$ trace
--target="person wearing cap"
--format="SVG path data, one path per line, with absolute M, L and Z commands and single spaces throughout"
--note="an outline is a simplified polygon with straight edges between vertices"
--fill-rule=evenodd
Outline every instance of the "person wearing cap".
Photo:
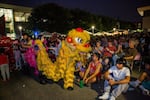
M 119 58 L 116 63 L 116 66 L 112 66 L 105 74 L 104 77 L 105 75 L 104 90 L 104 94 L 101 96 L 99 96 L 99 99 L 104 99 L 115 100 L 122 92 L 126 92 L 128 88 L 128 84 L 130 80 L 130 72 L 129 68 L 125 67 L 125 63 L 126 63 L 124 59 L 120 58 Z M 112 87 L 112 91 L 110 91 L 111 89 Z

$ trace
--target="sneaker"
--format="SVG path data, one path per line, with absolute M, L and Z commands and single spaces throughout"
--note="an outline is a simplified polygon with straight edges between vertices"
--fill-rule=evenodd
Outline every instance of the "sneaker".
M 107 92 L 106 91 L 103 95 L 98 97 L 98 99 L 109 99 L 109 93 Z
M 143 95 L 150 95 L 150 94 L 149 90 L 145 89 L 143 90 L 142 91 Z
M 143 95 L 148 95 L 150 94 L 146 91 L 142 91 Z
M 115 97 L 114 96 L 110 96 L 109 100 L 115 100 Z
M 135 89 L 136 88 L 129 87 L 127 91 L 134 91 Z

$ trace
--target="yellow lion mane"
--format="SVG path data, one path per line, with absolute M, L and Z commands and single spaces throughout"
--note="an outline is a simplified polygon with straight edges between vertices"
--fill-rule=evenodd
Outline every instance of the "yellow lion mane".
M 90 35 L 84 30 L 80 28 L 76 28 L 78 29 L 74 29 L 70 30 L 65 40 L 61 43 L 62 45 L 59 51 L 59 54 L 57 58 L 55 63 L 51 63 L 53 62 L 49 59 L 47 52 L 46 54 L 46 49 L 44 49 L 44 47 L 41 41 L 37 39 L 35 43 L 39 46 L 39 50 L 37 54 L 37 61 L 38 69 L 43 72 L 43 73 L 48 79 L 52 79 L 54 81 L 59 81 L 60 79 L 64 79 L 64 88 L 67 88 L 72 87 L 73 89 L 74 76 L 75 66 L 75 62 L 81 60 L 81 57 L 79 55 L 80 52 L 88 52 L 92 49 L 91 48 L 89 44 L 90 39 Z

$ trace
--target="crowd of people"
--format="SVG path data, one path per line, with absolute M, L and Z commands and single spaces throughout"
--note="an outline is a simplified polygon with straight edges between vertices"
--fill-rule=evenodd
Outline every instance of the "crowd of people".
M 98 81 L 94 79 L 96 79 L 103 75 L 105 80 L 104 85 L 104 94 L 101 96 L 99 96 L 99 99 L 106 99 L 115 100 L 122 92 L 126 92 L 129 88 L 129 90 L 133 89 L 131 87 L 139 87 L 143 92 L 143 94 L 149 94 L 150 86 L 150 62 L 149 64 L 150 58 L 149 59 L 150 53 L 150 45 L 149 40 L 150 36 L 149 34 L 139 33 L 133 33 L 135 34 L 126 35 L 106 36 L 96 37 L 92 38 L 91 43 L 92 48 L 93 48 L 91 53 L 93 54 L 92 59 L 92 60 L 89 64 L 89 66 L 82 77 L 81 75 L 81 80 L 83 76 L 83 79 L 84 83 L 92 83 Z M 130 82 L 132 72 L 137 69 L 138 69 L 138 71 L 144 70 L 144 71 L 139 77 L 136 81 L 134 81 Z M 95 59 L 95 55 L 97 55 L 97 59 Z M 111 90 L 110 92 L 111 88 L 113 88 L 112 91 Z M 92 70 L 92 75 L 91 73 Z
M 104 94 L 101 96 L 99 96 L 99 99 L 106 99 L 115 100 L 122 92 L 126 92 L 129 88 L 134 87 L 138 87 L 142 90 L 144 94 L 146 94 L 150 95 L 150 57 L 149 59 L 150 53 L 150 45 L 149 41 L 150 35 L 149 33 L 134 33 L 132 34 L 126 35 L 104 36 L 91 36 L 91 40 L 90 42 L 92 49 L 93 50 L 89 53 L 85 53 L 81 52 L 80 55 L 83 56 L 84 62 L 78 61 L 76 62 L 75 69 L 76 67 L 75 75 L 78 82 L 83 81 L 84 86 L 89 86 L 89 85 L 98 81 L 102 78 L 105 80 L 104 85 Z M 36 54 L 39 48 L 35 45 L 33 37 L 26 34 L 23 34 L 22 39 L 20 40 L 18 39 L 14 40 L 12 47 L 13 49 L 14 54 L 15 62 L 13 70 L 22 70 L 26 72 L 30 71 L 28 70 L 27 69 L 32 69 L 34 74 L 35 75 L 39 74 L 38 70 L 36 66 Z M 38 40 L 39 38 L 43 43 L 49 56 L 53 62 L 55 62 L 57 57 L 59 54 L 59 50 L 61 47 L 61 41 L 65 39 L 64 37 L 54 35 L 50 38 L 47 38 L 43 36 L 38 36 Z M 5 53 L 5 48 L 1 46 L 0 51 L 0 68 L 3 81 L 6 81 L 10 79 L 9 64 L 9 59 Z M 136 81 L 134 81 L 130 82 L 131 75 L 134 70 L 135 69 L 139 69 L 139 71 L 144 70 L 144 71 L 139 77 Z M 42 83 L 46 83 L 44 75 L 40 81 Z M 42 75 L 40 75 L 39 77 L 40 79 Z M 31 66 L 29 67 L 27 68 L 27 66 Z M 113 88 L 112 90 L 110 89 Z

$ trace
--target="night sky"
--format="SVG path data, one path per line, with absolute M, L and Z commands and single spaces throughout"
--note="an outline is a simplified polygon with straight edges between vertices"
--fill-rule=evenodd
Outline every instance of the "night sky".
M 137 11 L 137 7 L 148 5 L 150 5 L 150 0 L 0 0 L 1 3 L 10 3 L 20 5 L 35 7 L 38 5 L 46 3 L 55 3 L 67 8 L 79 8 L 83 10 L 88 11 L 92 13 L 101 15 L 108 16 L 121 19 L 121 20 L 130 21 L 140 21 L 141 19 L 141 18 Z

